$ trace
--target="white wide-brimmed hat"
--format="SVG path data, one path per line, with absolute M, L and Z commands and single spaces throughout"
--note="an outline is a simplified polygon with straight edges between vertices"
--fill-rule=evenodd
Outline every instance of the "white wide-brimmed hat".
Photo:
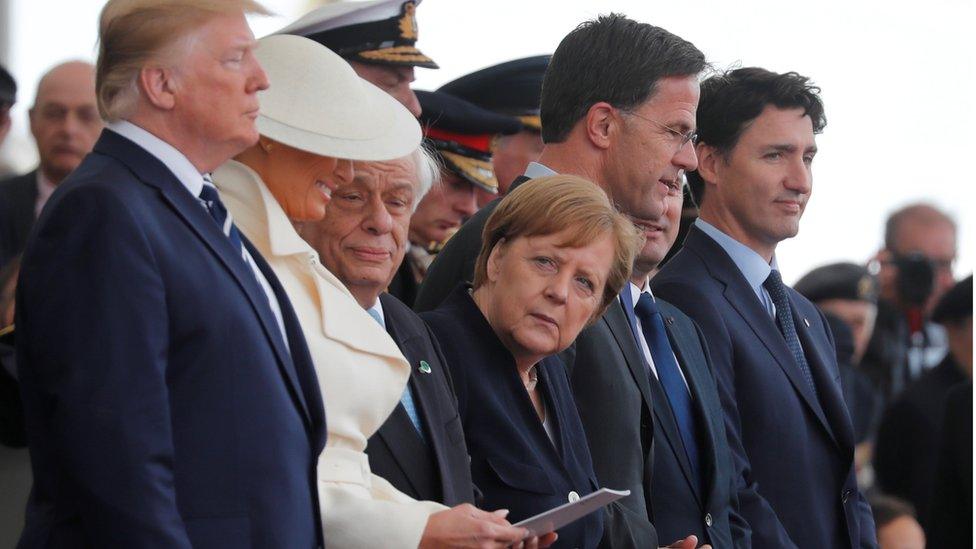
M 415 117 L 400 103 L 377 87 L 358 76 L 347 62 L 324 46 L 306 38 L 292 35 L 273 35 L 260 39 L 255 55 L 268 76 L 271 88 L 259 93 L 260 113 L 257 119 L 257 128 L 260 134 L 289 146 L 319 155 L 352 160 L 381 161 L 404 157 L 417 149 L 421 141 L 421 128 Z

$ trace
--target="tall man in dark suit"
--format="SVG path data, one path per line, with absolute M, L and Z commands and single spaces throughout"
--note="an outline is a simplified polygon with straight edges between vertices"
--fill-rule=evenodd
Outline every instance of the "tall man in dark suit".
M 29 111 L 31 132 L 36 142 L 40 161 L 39 167 L 29 173 L 0 182 L 0 268 L 23 251 L 29 232 L 46 201 L 59 183 L 80 164 L 85 155 L 90 152 L 103 127 L 96 105 L 94 67 L 87 62 L 73 61 L 58 65 L 46 73 L 39 82 L 33 107 Z
M 637 343 L 637 356 L 627 357 L 631 362 L 638 364 L 651 398 L 655 426 L 652 488 L 649 500 L 656 530 L 662 540 L 678 539 L 692 532 L 701 541 L 719 547 L 750 547 L 749 527 L 738 513 L 737 493 L 739 485 L 724 427 L 724 415 L 701 332 L 688 317 L 670 304 L 654 296 L 649 287 L 649 279 L 675 241 L 680 225 L 684 192 L 678 187 L 668 194 L 662 214 L 658 218 L 633 219 L 645 235 L 645 242 L 635 261 L 630 283 L 619 298 Z M 595 355 L 584 367 L 573 370 L 573 379 L 576 395 L 592 397 L 594 405 L 580 408 L 585 417 L 589 415 L 594 430 L 610 420 L 605 414 L 615 412 L 597 399 L 614 398 L 606 393 L 613 388 L 603 380 L 610 374 Z
M 819 90 L 795 73 L 779 74 L 747 67 L 705 80 L 698 112 L 698 171 L 689 175 L 705 181 L 700 215 L 679 253 L 652 279 L 655 294 L 670 301 L 698 323 L 705 336 L 726 417 L 727 433 L 736 464 L 747 482 L 739 494 L 740 510 L 752 529 L 754 547 L 874 547 L 876 543 L 870 509 L 858 491 L 854 475 L 852 426 L 841 392 L 833 342 L 822 315 L 809 301 L 783 284 L 774 255 L 777 243 L 795 235 L 812 186 L 811 164 L 816 153 L 815 136 L 825 125 Z
M 531 163 L 520 181 L 559 172 L 583 176 L 603 188 L 621 210 L 636 219 L 660 219 L 665 211 L 667 196 L 681 187 L 681 170 L 695 169 L 696 161 L 689 138 L 695 127 L 695 111 L 699 96 L 697 75 L 705 66 L 704 56 L 694 45 L 662 29 L 611 14 L 585 23 L 565 37 L 552 56 L 543 82 L 541 104 L 542 138 L 547 143 L 538 162 Z M 574 379 L 577 403 L 586 431 L 598 480 L 610 488 L 631 490 L 630 496 L 608 507 L 603 545 L 609 547 L 656 547 L 659 540 L 651 521 L 653 408 L 647 376 L 625 310 L 614 303 L 605 315 L 576 340 L 576 358 L 567 352 L 564 357 L 573 367 L 573 375 L 594 372 L 585 388 Z M 487 218 L 499 201 L 494 201 L 473 216 L 439 253 L 421 290 L 418 308 L 435 308 L 444 296 L 462 280 L 471 280 L 473 265 L 481 247 L 481 233 Z
M 318 386 L 298 320 L 273 272 L 233 224 L 207 174 L 257 141 L 258 92 L 269 85 L 253 54 L 255 42 L 244 13 L 266 11 L 251 1 L 214 3 L 159 0 L 149 8 L 127 2 L 108 1 L 102 13 L 98 75 L 99 111 L 110 124 L 84 162 L 58 187 L 37 223 L 24 253 L 17 297 L 18 365 L 35 481 L 20 547 L 321 547 L 315 462 L 325 443 L 324 413 Z

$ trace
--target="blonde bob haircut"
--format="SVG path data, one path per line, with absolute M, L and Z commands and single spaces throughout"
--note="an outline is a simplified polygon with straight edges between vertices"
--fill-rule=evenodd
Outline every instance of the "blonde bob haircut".
M 99 112 L 103 119 L 110 122 L 125 118 L 132 114 L 138 101 L 138 75 L 143 67 L 165 55 L 179 42 L 216 15 L 236 13 L 270 15 L 270 11 L 254 0 L 109 0 L 101 11 L 99 22 L 99 49 L 96 70 L 96 93 Z
M 548 236 L 568 229 L 568 239 L 561 245 L 573 248 L 585 247 L 609 233 L 614 250 L 613 261 L 605 284 L 600 308 L 593 319 L 601 315 L 629 280 L 635 255 L 643 244 L 643 237 L 631 221 L 615 209 L 604 192 L 596 185 L 578 176 L 556 175 L 527 181 L 505 196 L 487 220 L 482 236 L 482 247 L 475 266 L 473 286 L 477 289 L 486 283 L 488 259 L 494 248 L 504 241 L 510 242 L 519 237 Z

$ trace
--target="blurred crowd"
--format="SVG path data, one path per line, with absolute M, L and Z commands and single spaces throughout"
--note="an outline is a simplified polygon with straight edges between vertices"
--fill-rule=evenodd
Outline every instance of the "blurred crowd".
M 0 490 L 1 508 L 17 515 L 17 528 L 0 539 L 24 547 L 699 547 L 972 547 L 972 276 L 956 280 L 957 220 L 921 201 L 892 212 L 876 231 L 883 245 L 871 258 L 847 258 L 816 268 L 789 288 L 779 276 L 775 245 L 796 234 L 813 185 L 815 136 L 826 129 L 826 107 L 810 77 L 752 67 L 720 71 L 694 45 L 658 27 L 610 14 L 580 24 L 548 55 L 513 60 L 467 74 L 434 91 L 412 90 L 415 69 L 438 68 L 417 46 L 419 0 L 332 2 L 255 42 L 243 15 L 265 11 L 250 0 L 109 0 L 100 19 L 99 62 L 65 61 L 42 75 L 33 98 L 18 97 L 16 81 L 0 66 L 0 146 L 10 127 L 10 107 L 25 100 L 39 159 L 37 169 L 0 180 L 0 425 L 6 487 L 20 487 L 28 448 L 34 488 Z M 523 529 L 517 522 L 604 488 L 630 490 L 629 494 L 555 531 Z

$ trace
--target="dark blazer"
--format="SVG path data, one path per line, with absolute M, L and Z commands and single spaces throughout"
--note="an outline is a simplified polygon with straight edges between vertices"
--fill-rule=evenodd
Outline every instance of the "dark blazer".
M 366 450 L 372 471 L 385 479 L 402 492 L 417 500 L 436 501 L 452 507 L 462 503 L 475 503 L 469 464 L 469 458 L 447 363 L 435 338 L 419 316 L 392 295 L 384 293 L 379 296 L 383 309 L 386 329 L 411 365 L 410 385 L 425 431 L 423 439 L 410 420 L 402 404 L 398 404 L 391 416 L 369 440 Z M 429 370 L 423 372 L 420 367 L 422 360 L 429 366 Z
M 926 372 L 902 392 L 884 413 L 878 431 L 873 462 L 878 486 L 886 493 L 906 499 L 915 507 L 920 522 L 925 525 L 929 520 L 928 506 L 931 498 L 939 455 L 934 449 L 939 447 L 943 417 L 947 395 L 952 387 L 968 379 L 950 354 L 936 367 Z
M 932 500 L 929 507 L 930 520 L 926 525 L 927 542 L 931 548 L 973 548 L 973 385 L 971 381 L 958 384 L 946 395 L 945 413 L 941 431 L 942 435 Z
M 9 261 L 22 252 L 27 242 L 27 238 L 35 220 L 35 204 L 38 196 L 37 181 L 37 170 L 25 174 L 0 181 L 0 270 Z
M 802 548 L 876 547 L 874 525 L 870 510 L 856 486 L 853 458 L 853 432 L 841 391 L 833 343 L 822 314 L 796 291 L 788 289 L 798 333 L 820 396 L 819 403 L 803 377 L 778 329 L 729 255 L 698 227 L 692 227 L 681 251 L 652 279 L 652 290 L 690 316 L 703 330 L 726 418 L 727 434 L 735 463 L 746 483 L 739 490 L 740 511 L 752 529 L 754 547 L 790 547 L 793 543 Z
M 472 282 L 475 263 L 481 249 L 483 230 L 488 218 L 503 197 L 498 197 L 487 204 L 466 221 L 461 227 L 447 242 L 430 266 L 413 302 L 402 300 L 418 312 L 430 311 L 437 308 L 460 282 Z M 523 175 L 516 178 L 510 187 L 510 192 L 529 179 Z M 399 271 L 391 286 L 391 293 L 397 294 L 392 291 L 397 278 L 401 278 Z
M 413 271 L 409 263 L 411 259 L 409 255 L 406 255 L 397 270 L 387 289 L 387 292 L 409 307 L 413 307 L 416 300 L 420 284 L 418 284 L 414 276 Z
M 461 285 L 437 310 L 422 314 L 443 347 L 445 357 L 452 369 L 465 436 L 472 459 L 471 469 L 474 482 L 484 494 L 484 507 L 488 509 L 510 509 L 508 520 L 515 523 L 595 491 L 598 487 L 587 447 L 582 442 L 584 435 L 563 363 L 556 357 L 549 357 L 538 364 L 539 388 L 545 399 L 549 417 L 554 425 L 556 444 L 550 441 L 525 390 L 510 352 L 503 346 L 467 291 L 468 285 Z M 594 548 L 602 536 L 602 513 L 595 512 L 558 530 L 559 538 L 553 547 Z
M 698 432 L 701 486 L 696 485 L 683 443 L 663 386 L 653 374 L 648 371 L 656 425 L 652 504 L 654 523 L 660 539 L 667 544 L 694 533 L 701 543 L 708 543 L 716 547 L 751 547 L 751 530 L 738 512 L 738 487 L 740 483 L 734 472 L 731 453 L 725 433 L 724 415 L 702 333 L 691 319 L 659 297 L 657 303 L 663 317 L 671 346 L 688 386 L 694 405 Z M 636 334 L 637 327 L 635 316 L 631 314 L 626 317 Z
M 160 161 L 126 138 L 105 129 L 92 152 L 54 194 L 34 228 L 25 252 L 17 298 L 18 366 L 35 480 L 20 547 L 280 547 L 311 548 L 321 545 L 315 466 L 325 439 L 324 413 L 316 377 L 296 316 L 275 275 L 248 241 L 244 243 L 277 296 L 287 333 L 287 348 L 267 300 L 253 273 L 205 209 Z
M 596 474 L 602 485 L 614 489 L 631 491 L 630 495 L 608 506 L 606 510 L 604 535 L 600 547 L 615 548 L 636 548 L 659 547 L 659 540 L 652 521 L 651 499 L 654 455 L 652 449 L 654 426 L 650 388 L 644 364 L 640 357 L 624 309 L 615 302 L 599 320 L 579 334 L 574 347 L 561 354 L 569 370 L 575 399 L 587 438 Z M 661 537 L 660 541 L 668 543 L 673 540 Z

